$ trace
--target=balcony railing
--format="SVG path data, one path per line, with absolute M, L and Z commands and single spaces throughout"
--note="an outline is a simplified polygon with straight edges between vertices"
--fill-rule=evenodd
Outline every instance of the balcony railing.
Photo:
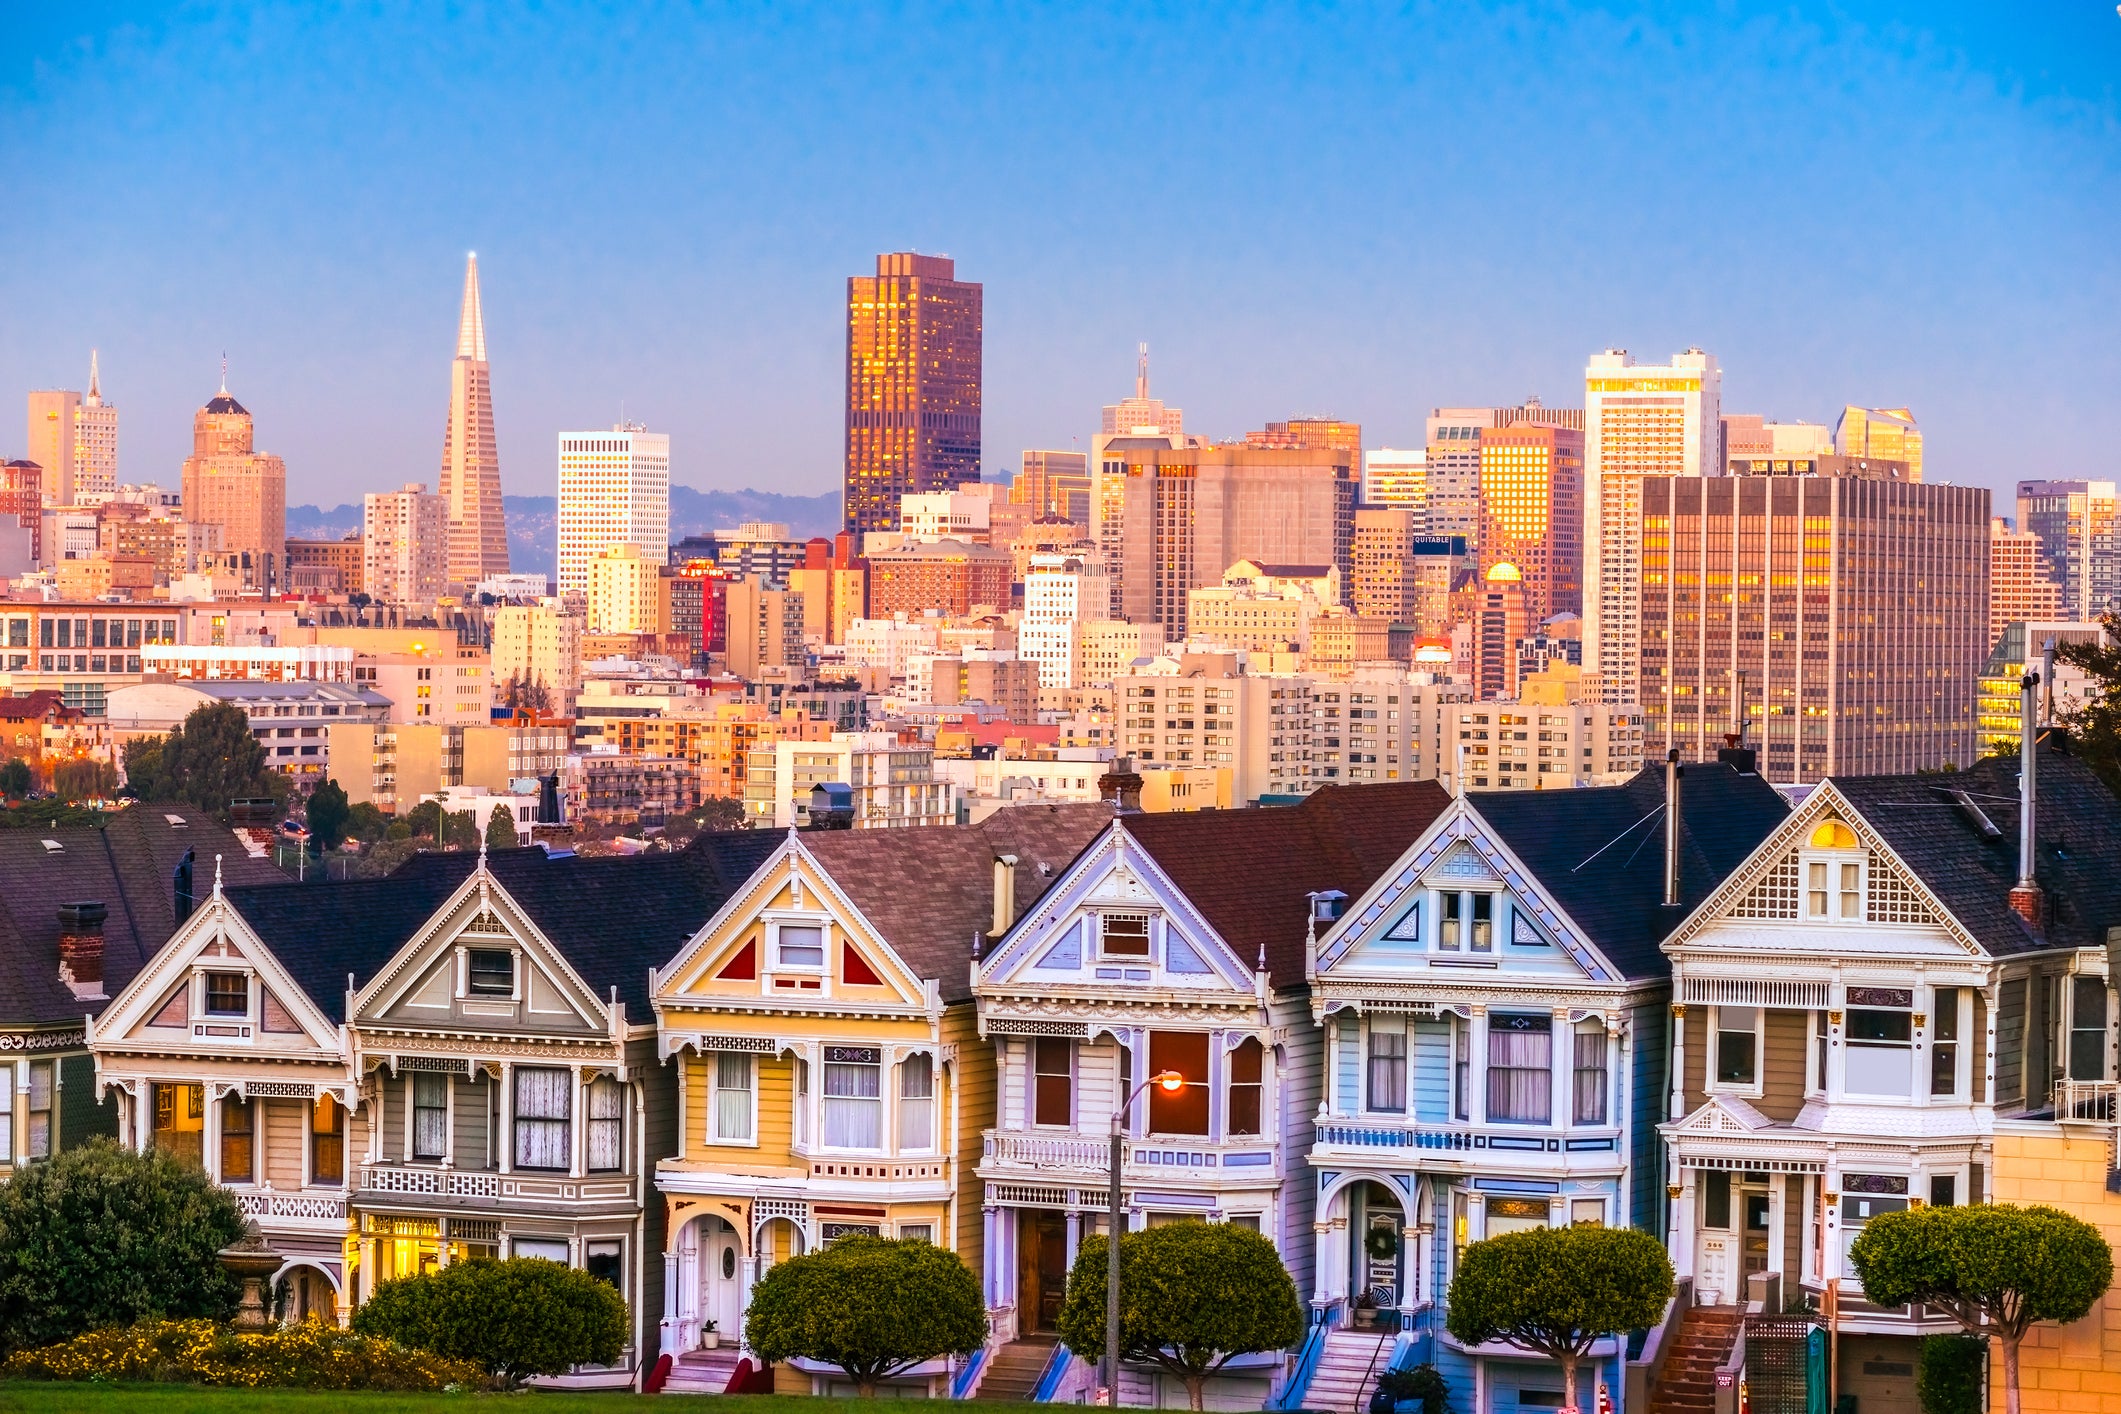
M 369 1192 L 417 1196 L 438 1196 L 480 1198 L 499 1198 L 501 1191 L 500 1177 L 496 1173 L 379 1166 L 362 1168 L 359 1172 L 360 1188 Z
M 307 1219 L 343 1223 L 348 1212 L 344 1195 L 326 1195 L 240 1192 L 235 1195 L 239 1211 L 248 1217 L 267 1219 Z
M 1125 1145 L 1124 1169 L 1135 1174 L 1264 1169 L 1271 1172 L 1276 1164 L 1271 1141 L 1264 1137 L 1238 1136 L 1216 1142 L 1200 1136 L 1154 1136 L 1129 1138 Z M 1036 1170 L 1105 1174 L 1109 1169 L 1109 1139 L 1084 1136 L 1025 1134 L 986 1130 L 983 1162 Z
M 2121 1119 L 2121 1082 L 2105 1080 L 2094 1081 L 2065 1079 L 2056 1083 L 2053 1095 L 2054 1113 L 2057 1120 L 2113 1126 Z
M 1547 1127 L 1503 1125 L 1426 1124 L 1378 1119 L 1329 1119 L 1315 1123 L 1316 1143 L 1325 1147 L 1381 1148 L 1456 1151 L 1484 1150 L 1499 1153 L 1610 1153 L 1619 1150 L 1618 1129 L 1607 1126 L 1563 1130 Z

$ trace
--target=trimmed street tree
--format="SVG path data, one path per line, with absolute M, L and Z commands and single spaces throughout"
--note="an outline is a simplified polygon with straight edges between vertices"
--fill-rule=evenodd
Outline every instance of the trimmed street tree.
M 56 1343 L 99 1328 L 156 1318 L 230 1318 L 241 1291 L 215 1254 L 243 1234 L 245 1223 L 230 1192 L 213 1184 L 200 1169 L 164 1151 L 140 1154 L 99 1139 L 21 1168 L 0 1189 L 0 1348 L 13 1350 Z
M 2086 1315 L 2113 1281 L 2112 1251 L 2096 1226 L 2050 1206 L 1983 1205 L 1964 1207 L 1925 1207 L 1884 1214 L 1867 1223 L 1849 1251 L 1868 1302 L 1890 1308 L 1916 1302 L 1946 1310 L 1967 1332 L 2001 1341 L 2008 1414 L 2020 1410 L 2019 1347 L 2029 1327 L 2038 1322 L 2070 1323 Z
M 830 1247 L 772 1266 L 754 1288 L 745 1326 L 745 1341 L 767 1365 L 799 1356 L 835 1365 L 846 1373 L 861 1397 L 874 1397 L 879 1381 L 924 1362 L 950 1354 L 968 1355 L 980 1348 L 986 1337 L 985 1309 L 977 1279 L 956 1255 L 923 1240 L 844 1236 Z
M 1287 1348 L 1302 1336 L 1305 1316 L 1292 1281 L 1271 1241 L 1256 1231 L 1228 1224 L 1186 1221 L 1125 1233 L 1121 1239 L 1121 1359 L 1154 1363 L 1185 1381 L 1191 1409 L 1202 1410 L 1205 1379 L 1236 1355 Z M 1059 1322 L 1061 1338 L 1072 1352 L 1093 1363 L 1104 1357 L 1107 1328 L 1108 1261 L 1105 1237 L 1084 1238 L 1068 1282 Z
M 540 1258 L 472 1259 L 410 1277 L 384 1282 L 354 1314 L 352 1326 L 357 1333 L 388 1338 L 409 1347 L 472 1362 L 513 1384 L 531 1375 L 558 1375 L 580 1364 L 611 1365 L 624 1349 L 628 1327 L 627 1303 L 615 1288 L 586 1272 Z
M 1635 1229 L 1576 1226 L 1534 1229 L 1475 1242 L 1467 1248 L 1449 1289 L 1447 1328 L 1453 1337 L 1470 1346 L 1497 1340 L 1557 1361 L 1564 1375 L 1564 1405 L 1578 1407 L 1576 1372 L 1598 1338 L 1652 1326 L 1661 1316 L 1674 1291 L 1674 1271 L 1661 1243 Z

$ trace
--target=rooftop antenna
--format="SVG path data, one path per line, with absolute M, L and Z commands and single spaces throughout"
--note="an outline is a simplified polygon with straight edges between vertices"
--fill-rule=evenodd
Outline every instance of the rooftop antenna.
M 1138 364 L 1136 398 L 1145 402 L 1148 398 L 1149 377 L 1148 372 L 1148 346 L 1145 341 L 1138 345 Z
M 2052 727 L 2053 721 L 2055 662 L 2057 645 L 2054 637 L 2050 635 L 2045 641 L 2043 649 L 2041 682 L 2043 695 L 2043 709 L 2041 714 L 2043 726 Z
M 224 348 L 221 355 L 221 373 L 220 394 L 226 396 L 228 391 L 226 386 L 227 358 Z

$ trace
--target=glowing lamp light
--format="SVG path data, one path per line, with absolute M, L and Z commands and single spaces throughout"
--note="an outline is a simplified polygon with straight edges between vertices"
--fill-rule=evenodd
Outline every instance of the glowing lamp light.
M 1153 1083 L 1167 1093 L 1176 1093 L 1183 1089 L 1186 1083 L 1182 1073 L 1175 1071 L 1164 1071 L 1153 1078 Z

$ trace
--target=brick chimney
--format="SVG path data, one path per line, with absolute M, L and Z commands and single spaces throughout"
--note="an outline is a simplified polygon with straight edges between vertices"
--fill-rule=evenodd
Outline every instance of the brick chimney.
M 100 1000 L 106 997 L 103 985 L 104 931 L 107 908 L 102 901 L 81 901 L 60 904 L 59 977 L 80 1000 Z
M 1098 787 L 1101 800 L 1113 802 L 1118 813 L 1140 813 L 1142 792 L 1145 783 L 1134 767 L 1130 756 L 1116 756 L 1106 774 L 1099 778 Z

